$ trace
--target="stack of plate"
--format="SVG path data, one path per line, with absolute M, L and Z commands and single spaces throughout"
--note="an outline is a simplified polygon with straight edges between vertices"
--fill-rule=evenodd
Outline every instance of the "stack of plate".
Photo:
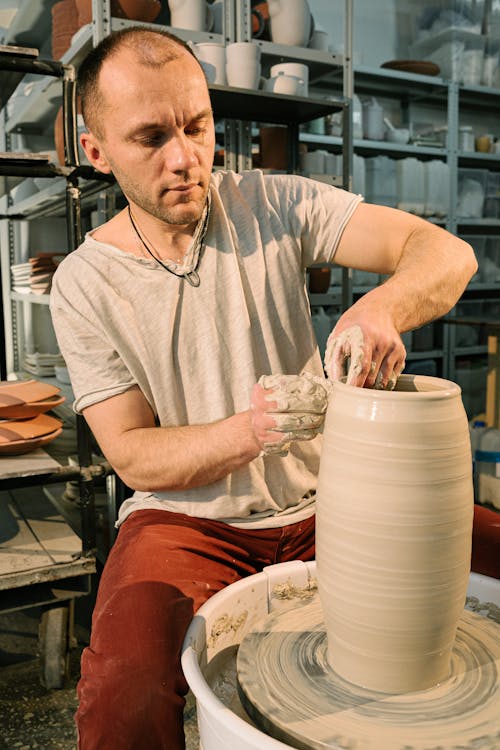
M 50 293 L 53 275 L 62 256 L 56 253 L 38 253 L 36 256 L 29 259 L 31 272 L 30 277 L 30 291 L 35 294 L 46 294 Z
M 65 399 L 60 394 L 59 388 L 34 380 L 26 381 L 0 381 L 0 455 L 16 455 L 26 453 L 47 444 L 56 438 L 62 431 L 62 421 L 45 413 L 63 403 Z
M 25 354 L 23 364 L 24 370 L 32 375 L 35 375 L 41 377 L 52 377 L 56 375 L 56 368 L 62 367 L 66 366 L 64 360 L 60 353 L 55 354 L 35 352 L 36 353 Z
M 28 261 L 27 263 L 23 263 L 11 265 L 12 290 L 16 292 L 25 293 L 30 293 L 31 264 Z

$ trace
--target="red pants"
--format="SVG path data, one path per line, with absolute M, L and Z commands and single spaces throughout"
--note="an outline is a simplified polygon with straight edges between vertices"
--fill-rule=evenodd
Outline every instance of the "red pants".
M 93 616 L 91 642 L 82 654 L 81 677 L 78 687 L 79 707 L 76 715 L 80 750 L 180 750 L 184 748 L 183 709 L 188 686 L 181 670 L 180 653 L 186 630 L 196 610 L 214 593 L 245 576 L 260 572 L 266 565 L 293 560 L 310 560 L 314 558 L 314 518 L 277 529 L 241 530 L 219 522 L 193 518 L 160 510 L 142 510 L 133 513 L 121 527 L 102 574 Z

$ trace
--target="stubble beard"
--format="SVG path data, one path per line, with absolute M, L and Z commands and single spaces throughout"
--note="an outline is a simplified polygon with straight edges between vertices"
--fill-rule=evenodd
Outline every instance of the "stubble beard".
M 182 226 L 198 222 L 202 215 L 205 205 L 208 191 L 208 187 L 204 187 L 202 196 L 195 200 L 191 198 L 184 203 L 180 200 L 173 206 L 166 206 L 161 204 L 160 200 L 155 201 L 149 196 L 144 194 L 141 188 L 128 181 L 118 181 L 121 188 L 127 199 L 152 216 L 161 221 L 168 224 Z

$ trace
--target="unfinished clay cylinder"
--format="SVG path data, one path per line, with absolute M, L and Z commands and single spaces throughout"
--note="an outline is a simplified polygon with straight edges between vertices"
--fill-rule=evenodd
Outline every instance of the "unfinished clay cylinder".
M 404 375 L 399 377 L 395 391 L 379 391 L 335 383 L 326 417 L 317 496 L 317 535 L 316 550 L 319 593 L 324 615 L 328 642 L 328 661 L 337 674 L 355 684 L 386 693 L 399 693 L 430 688 L 448 677 L 457 624 L 464 607 L 470 567 L 473 509 L 473 495 L 469 431 L 458 385 L 435 377 Z

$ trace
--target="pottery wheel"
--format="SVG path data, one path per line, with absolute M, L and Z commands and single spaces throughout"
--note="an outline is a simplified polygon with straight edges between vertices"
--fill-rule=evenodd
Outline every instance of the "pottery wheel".
M 237 659 L 238 688 L 243 705 L 256 724 L 267 734 L 301 750 L 331 749 L 372 750 L 500 750 L 500 624 L 465 609 L 460 621 L 451 661 L 450 679 L 430 689 L 398 695 L 390 695 L 365 689 L 345 681 L 332 670 L 327 661 L 327 641 L 320 601 L 317 593 L 310 602 L 272 613 L 246 635 L 239 647 Z

